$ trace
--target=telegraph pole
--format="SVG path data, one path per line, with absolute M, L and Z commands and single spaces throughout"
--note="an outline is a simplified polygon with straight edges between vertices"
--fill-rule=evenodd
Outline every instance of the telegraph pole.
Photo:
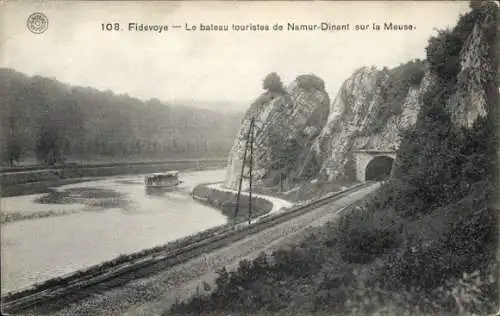
M 251 224 L 252 208 L 252 178 L 253 158 L 253 152 L 254 132 L 254 119 L 253 117 L 251 121 L 250 134 L 250 156 L 249 177 L 249 208 L 248 223 Z
M 236 200 L 236 204 L 234 216 L 234 221 L 236 224 L 236 217 L 239 211 L 240 198 L 241 192 L 242 183 L 244 176 L 244 168 L 245 166 L 248 147 L 249 142 L 250 138 L 250 133 L 252 132 L 254 119 L 252 118 L 247 135 L 246 139 L 244 152 L 243 157 L 243 162 L 241 168 L 238 191 Z

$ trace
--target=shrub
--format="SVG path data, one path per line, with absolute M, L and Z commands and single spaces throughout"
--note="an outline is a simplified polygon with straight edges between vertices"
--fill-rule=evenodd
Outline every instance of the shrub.
M 419 86 L 425 74 L 425 70 L 423 66 L 420 66 L 416 64 L 412 64 L 410 69 L 408 69 L 407 78 L 409 79 L 407 79 L 410 84 L 410 85 L 414 85 Z
M 299 86 L 303 89 L 307 91 L 317 90 L 321 91 L 325 91 L 325 84 L 323 80 L 317 76 L 312 74 L 308 74 L 304 75 L 301 75 L 296 78 L 297 81 Z
M 488 1 L 492 5 L 480 5 L 474 0 L 471 4 L 472 11 L 466 14 L 460 16 L 456 26 L 453 30 L 445 30 L 439 31 L 437 36 L 431 37 L 428 46 L 426 47 L 427 57 L 432 70 L 441 78 L 447 81 L 455 82 L 457 74 L 460 72 L 459 55 L 462 48 L 467 38 L 471 33 L 477 22 L 484 19 L 486 14 L 491 14 L 490 7 L 495 14 L 498 9 L 492 2 Z
M 378 256 L 394 248 L 400 243 L 399 226 L 401 223 L 401 219 L 393 209 L 378 209 L 372 203 L 371 207 L 359 207 L 354 209 L 339 219 L 337 235 L 337 249 L 346 262 L 357 263 L 368 263 Z
M 458 37 L 449 30 L 440 30 L 437 36 L 431 38 L 427 47 L 426 46 L 427 59 L 429 62 L 431 70 L 441 78 L 448 81 L 456 81 L 456 77 L 460 71 L 459 58 L 459 54 L 463 43 L 459 41 Z
M 388 286 L 394 289 L 401 287 L 412 287 L 429 290 L 441 285 L 447 280 L 454 277 L 459 277 L 461 273 L 466 272 L 470 273 L 477 269 L 484 268 L 486 264 L 494 261 L 498 238 L 497 225 L 497 211 L 489 206 L 490 196 L 493 188 L 488 188 L 488 182 L 483 182 L 475 185 L 471 194 L 458 202 L 434 211 L 432 216 L 427 216 L 415 223 L 413 233 L 410 231 L 403 248 L 395 250 L 388 260 L 381 278 L 388 280 Z M 430 228 L 426 234 L 424 229 L 430 226 Z

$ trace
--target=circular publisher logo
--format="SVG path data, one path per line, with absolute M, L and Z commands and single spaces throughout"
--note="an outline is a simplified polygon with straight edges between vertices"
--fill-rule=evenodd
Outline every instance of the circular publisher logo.
M 35 12 L 28 17 L 27 24 L 27 28 L 32 32 L 36 34 L 40 34 L 46 31 L 48 27 L 48 18 L 44 14 L 39 12 Z

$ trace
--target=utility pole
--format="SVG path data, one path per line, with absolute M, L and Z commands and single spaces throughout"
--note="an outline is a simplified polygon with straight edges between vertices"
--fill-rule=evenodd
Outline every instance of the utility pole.
M 248 223 L 251 224 L 252 208 L 252 178 L 253 158 L 253 152 L 254 132 L 254 119 L 253 117 L 251 121 L 250 134 L 250 156 L 249 177 L 249 208 Z
M 250 138 L 250 133 L 252 132 L 254 119 L 252 118 L 247 135 L 246 139 L 244 152 L 243 156 L 243 160 L 241 168 L 238 191 L 236 200 L 236 204 L 234 216 L 234 221 L 236 224 L 236 218 L 239 211 L 239 208 L 240 200 L 242 183 L 244 176 L 243 177 L 244 172 L 244 168 L 245 166 L 248 147 L 249 142 Z

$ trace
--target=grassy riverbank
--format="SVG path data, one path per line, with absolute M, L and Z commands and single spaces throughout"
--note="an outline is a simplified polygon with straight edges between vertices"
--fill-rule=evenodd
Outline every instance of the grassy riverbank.
M 209 187 L 209 184 L 200 184 L 193 189 L 193 198 L 202 203 L 220 210 L 231 222 L 235 217 L 236 193 L 220 191 Z M 251 218 L 255 218 L 267 214 L 272 210 L 273 206 L 271 202 L 259 197 L 252 197 L 252 211 Z M 236 222 L 243 222 L 248 220 L 249 212 L 249 198 L 247 195 L 241 194 L 240 199 L 240 205 L 238 213 L 236 216 Z

